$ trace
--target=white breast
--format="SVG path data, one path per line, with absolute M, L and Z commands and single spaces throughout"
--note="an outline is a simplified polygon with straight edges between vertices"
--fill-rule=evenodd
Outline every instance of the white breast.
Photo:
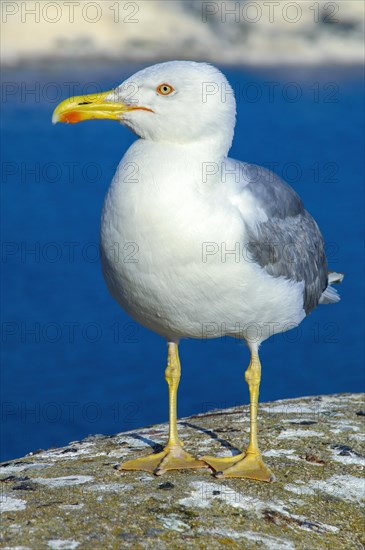
M 186 337 L 202 338 L 238 334 L 247 338 L 246 326 L 260 323 L 262 339 L 267 337 L 263 323 L 271 323 L 268 331 L 273 332 L 272 321 L 296 324 L 301 290 L 286 281 L 269 277 L 259 266 L 245 259 L 244 240 L 244 221 L 240 212 L 223 192 L 220 181 L 202 183 L 202 162 L 195 150 L 186 147 L 186 155 L 175 154 L 174 147 L 140 140 L 134 143 L 122 160 L 105 200 L 101 228 L 101 249 L 103 273 L 110 292 L 122 307 L 139 322 L 170 340 Z M 214 192 L 217 184 L 220 193 Z

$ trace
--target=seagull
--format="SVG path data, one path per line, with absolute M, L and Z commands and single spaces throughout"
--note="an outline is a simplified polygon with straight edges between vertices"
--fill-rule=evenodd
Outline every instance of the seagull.
M 169 470 L 211 468 L 217 478 L 245 478 L 270 482 L 275 478 L 264 461 L 258 445 L 257 417 L 261 367 L 259 356 L 259 345 L 274 334 L 289 330 L 299 325 L 318 304 L 338 302 L 340 296 L 330 284 L 342 281 L 344 274 L 328 271 L 323 238 L 317 225 L 294 190 L 269 169 L 228 158 L 236 121 L 236 104 L 233 90 L 223 73 L 210 64 L 187 61 L 170 61 L 142 69 L 114 89 L 101 93 L 67 99 L 58 105 L 53 114 L 53 122 L 75 123 L 92 119 L 110 119 L 118 121 L 138 136 L 121 160 L 106 196 L 102 213 L 100 243 L 103 275 L 111 295 L 132 318 L 163 337 L 167 343 L 167 366 L 165 372 L 169 395 L 169 434 L 167 444 L 161 452 L 130 460 L 120 465 L 120 470 L 144 470 L 160 475 Z M 181 370 L 178 351 L 179 342 L 184 338 L 207 339 L 228 336 L 246 341 L 250 351 L 250 362 L 245 374 L 250 396 L 250 433 L 247 451 L 228 457 L 193 456 L 184 449 L 177 430 L 177 393 Z

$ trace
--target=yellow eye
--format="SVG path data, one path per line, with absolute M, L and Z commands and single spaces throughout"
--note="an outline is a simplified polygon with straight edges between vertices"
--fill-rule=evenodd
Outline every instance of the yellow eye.
M 166 95 L 164 96 L 171 94 L 174 90 L 174 88 L 170 85 L 166 83 L 162 83 L 164 84 L 159 85 L 156 90 L 160 95 Z

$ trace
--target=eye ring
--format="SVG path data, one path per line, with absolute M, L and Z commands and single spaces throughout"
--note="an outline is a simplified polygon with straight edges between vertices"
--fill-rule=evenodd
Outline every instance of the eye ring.
M 171 94 L 171 93 L 175 91 L 173 87 L 170 85 L 166 83 L 162 83 L 164 84 L 160 84 L 156 89 L 156 90 L 158 94 L 166 96 Z

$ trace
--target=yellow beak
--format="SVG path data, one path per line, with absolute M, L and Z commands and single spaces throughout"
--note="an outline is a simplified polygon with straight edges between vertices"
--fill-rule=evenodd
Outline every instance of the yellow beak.
M 124 113 L 135 110 L 143 110 L 153 112 L 151 109 L 134 105 L 133 106 L 124 104 L 125 103 L 105 99 L 109 96 L 112 96 L 113 90 L 105 92 L 82 96 L 75 96 L 61 102 L 56 108 L 53 113 L 52 120 L 53 124 L 60 122 L 64 122 L 73 124 L 81 121 L 93 119 L 102 119 L 121 120 Z

